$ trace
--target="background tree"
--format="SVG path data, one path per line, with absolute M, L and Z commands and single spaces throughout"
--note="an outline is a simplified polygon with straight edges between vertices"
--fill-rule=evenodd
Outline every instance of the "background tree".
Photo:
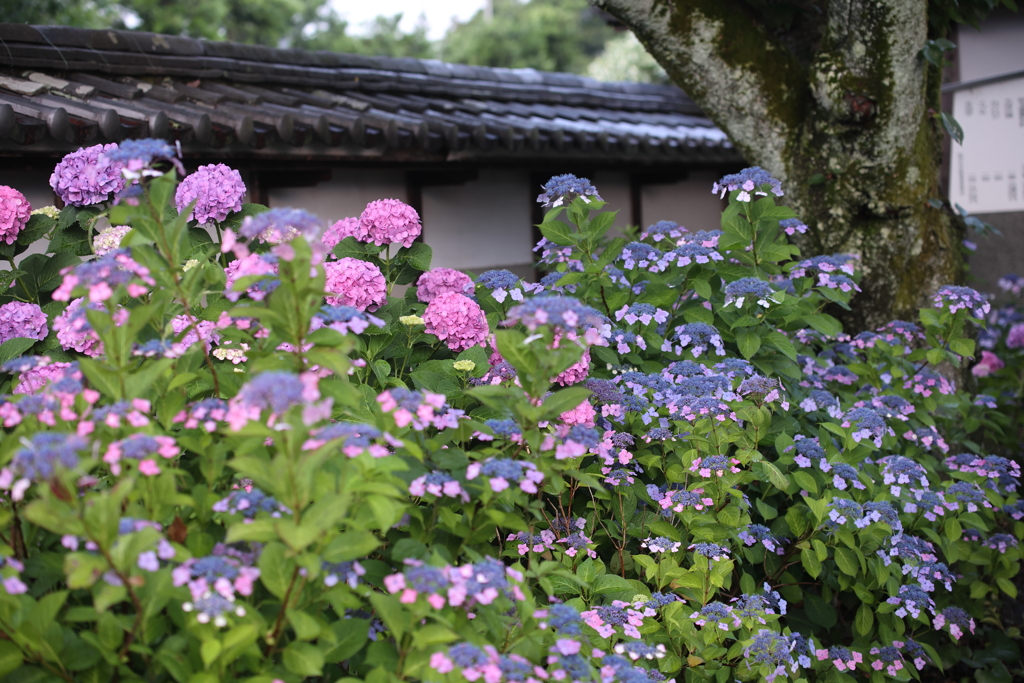
M 458 24 L 447 32 L 441 47 L 441 56 L 445 61 L 496 67 L 520 68 L 525 67 L 554 71 L 582 72 L 593 58 L 602 52 L 607 40 L 614 36 L 614 30 L 602 19 L 600 14 L 589 8 L 585 0 L 531 0 L 525 3 L 514 0 L 494 0 L 491 13 L 479 11 L 466 23 Z
M 782 180 L 790 203 L 811 228 L 803 241 L 808 253 L 856 252 L 866 272 L 864 291 L 848 321 L 860 328 L 910 314 L 937 286 L 961 279 L 963 223 L 946 205 L 931 201 L 941 196 L 939 177 L 943 130 L 940 119 L 941 43 L 955 22 L 976 23 L 998 4 L 1012 5 L 1009 0 L 731 0 L 592 0 L 595 6 L 611 13 L 631 29 L 667 72 L 729 136 L 749 162 L 764 167 Z

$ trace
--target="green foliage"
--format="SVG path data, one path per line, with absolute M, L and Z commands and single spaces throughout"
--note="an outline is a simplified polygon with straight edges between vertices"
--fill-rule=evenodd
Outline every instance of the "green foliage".
M 441 57 L 445 61 L 495 67 L 520 68 L 528 67 L 547 71 L 582 72 L 593 58 L 600 53 L 613 33 L 601 17 L 591 10 L 585 0 L 530 0 L 526 3 L 515 0 L 493 0 L 493 16 L 488 17 L 482 9 L 466 23 L 456 25 L 446 35 L 441 46 Z
M 969 333 L 983 306 L 923 308 L 918 321 L 848 338 L 826 309 L 857 304 L 847 260 L 807 260 L 787 239 L 792 212 L 770 195 L 732 191 L 718 232 L 693 234 L 665 224 L 632 242 L 605 238 L 614 218 L 602 201 L 573 196 L 543 217 L 542 265 L 558 277 L 490 289 L 485 278 L 448 308 L 393 289 L 431 273 L 429 246 L 370 245 L 347 237 L 329 253 L 308 225 L 274 245 L 236 214 L 217 227 L 224 244 L 193 239 L 194 225 L 173 209 L 174 173 L 145 178 L 141 203 L 66 209 L 57 219 L 34 217 L 18 240 L 90 229 L 98 215 L 131 227 L 120 252 L 95 260 L 73 239 L 28 263 L 0 303 L 41 304 L 52 324 L 72 297 L 92 300 L 74 332 L 95 343 L 80 354 L 65 337 L 11 338 L 0 347 L 6 393 L 0 406 L 0 675 L 6 680 L 347 680 L 463 683 L 485 673 L 501 683 L 538 669 L 554 680 L 653 683 L 665 677 L 688 681 L 921 679 L 918 666 L 972 666 L 983 680 L 1002 680 L 1019 670 L 1019 632 L 1001 626 L 1001 610 L 1017 597 L 1024 521 L 1012 463 L 992 458 L 984 440 L 1003 430 L 1002 448 L 1017 446 L 1016 425 L 950 385 L 936 370 L 961 366 L 977 352 Z M 361 259 L 392 294 L 372 311 L 324 307 L 331 258 Z M 441 312 L 486 316 L 486 333 L 465 349 L 444 334 Z M 993 385 L 1019 403 L 1019 376 L 1008 372 Z M 817 650 L 849 647 L 849 661 Z M 363 280 L 332 296 L 358 296 Z M 250 221 L 274 218 L 247 205 Z

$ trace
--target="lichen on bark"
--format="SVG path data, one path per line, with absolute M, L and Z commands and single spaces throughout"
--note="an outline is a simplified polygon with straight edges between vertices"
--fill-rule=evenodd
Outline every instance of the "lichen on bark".
M 962 278 L 961 255 L 962 224 L 950 211 L 933 209 L 927 201 L 940 195 L 941 132 L 931 112 L 938 109 L 939 72 L 918 55 L 929 36 L 927 0 L 823 0 L 820 20 L 806 22 L 799 29 L 811 37 L 809 50 L 795 50 L 793 36 L 771 29 L 753 6 L 739 0 L 591 0 L 626 23 L 669 74 L 728 135 L 749 163 L 766 168 L 783 182 L 788 200 L 811 229 L 800 244 L 805 254 L 843 252 L 859 254 L 865 277 L 852 313 L 843 316 L 850 327 L 863 328 L 913 314 L 940 285 Z

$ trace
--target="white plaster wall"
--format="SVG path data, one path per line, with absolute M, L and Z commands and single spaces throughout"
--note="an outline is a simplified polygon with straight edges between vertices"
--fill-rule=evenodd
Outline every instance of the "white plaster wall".
M 313 187 L 287 188 L 272 188 L 268 190 L 268 201 L 271 207 L 290 207 L 303 209 L 317 215 L 327 226 L 343 218 L 352 216 L 357 217 L 362 213 L 368 203 L 380 199 L 391 198 L 407 201 L 404 174 L 401 170 L 376 169 L 333 169 L 330 181 L 322 182 Z
M 605 211 L 617 211 L 616 219 L 612 228 L 607 235 L 610 239 L 623 236 L 623 229 L 631 224 L 631 209 L 630 182 L 628 174 L 624 172 L 608 171 L 593 173 L 590 179 L 602 198 L 606 203 Z
M 531 207 L 528 189 L 529 177 L 525 171 L 505 171 L 489 169 L 481 170 L 478 179 L 460 185 L 423 187 L 423 206 L 424 240 L 433 250 L 433 266 L 480 272 L 487 269 L 532 263 L 533 257 L 531 239 Z
M 674 183 L 644 185 L 641 190 L 641 217 L 645 227 L 662 220 L 674 221 L 691 231 L 719 229 L 722 204 L 719 198 L 711 192 L 712 185 L 718 178 L 718 174 L 712 171 L 697 171 L 691 173 L 687 180 Z
M 961 81 L 974 80 L 1016 71 L 1024 69 L 1024 49 L 1021 44 L 1024 39 L 1024 14 L 1001 10 L 994 13 L 980 24 L 980 31 L 964 24 L 959 26 L 957 39 L 959 66 L 959 77 Z
M 54 204 L 54 193 L 49 184 L 50 173 L 42 171 L 21 172 L 11 171 L 0 171 L 0 185 L 5 185 L 20 191 L 29 201 L 33 209 L 35 209 Z

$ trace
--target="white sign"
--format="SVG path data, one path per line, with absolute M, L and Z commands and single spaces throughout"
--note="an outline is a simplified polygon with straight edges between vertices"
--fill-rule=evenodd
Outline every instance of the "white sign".
M 1024 78 L 1018 78 L 954 92 L 953 115 L 965 132 L 963 146 L 952 141 L 949 190 L 951 203 L 963 206 L 969 213 L 1024 212 Z

